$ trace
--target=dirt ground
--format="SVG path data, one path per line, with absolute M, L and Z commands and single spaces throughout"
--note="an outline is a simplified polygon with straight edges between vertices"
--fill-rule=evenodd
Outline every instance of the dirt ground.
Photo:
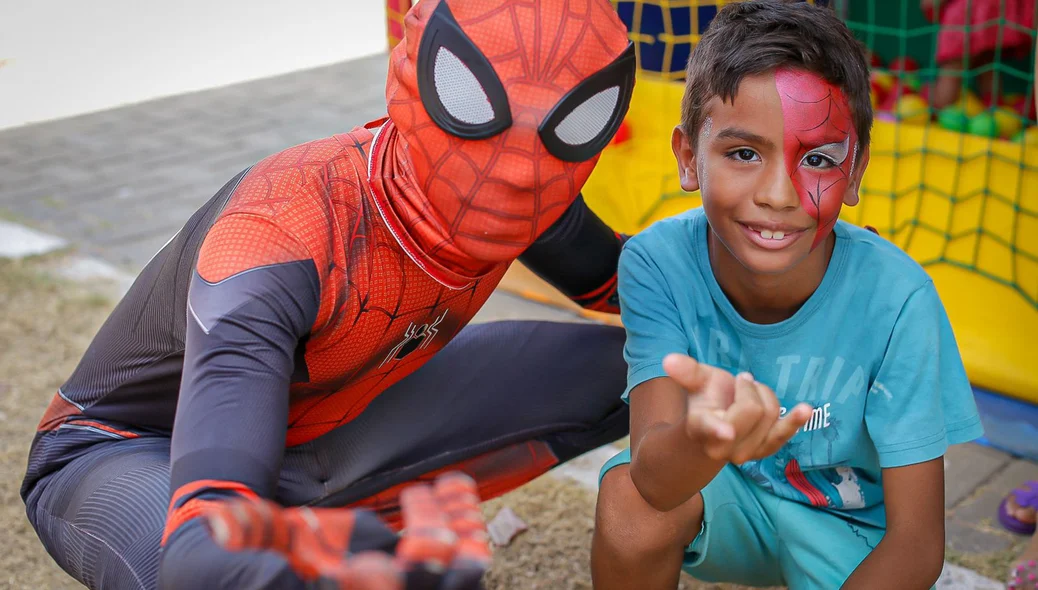
M 24 472 L 27 450 L 37 423 L 57 387 L 68 377 L 86 346 L 115 303 L 108 298 L 75 284 L 42 277 L 40 271 L 49 264 L 46 258 L 21 263 L 0 259 L 0 468 L 0 576 L 0 589 L 44 589 L 59 590 L 83 588 L 55 565 L 28 524 L 18 490 Z M 484 505 L 485 517 L 491 518 L 506 505 L 530 526 L 509 545 L 495 549 L 495 562 L 486 577 L 487 590 L 591 589 L 588 559 L 594 512 L 594 494 L 575 483 L 546 475 L 522 488 Z M 949 559 L 989 576 L 999 578 L 1016 549 L 998 554 L 979 556 L 948 554 Z M 682 590 L 731 589 L 736 587 L 698 583 L 685 575 L 681 585 Z
M 61 570 L 46 553 L 27 520 L 18 490 L 25 470 L 27 451 L 37 424 L 53 394 L 73 369 L 92 336 L 106 317 L 111 305 L 107 299 L 72 285 L 41 278 L 35 270 L 45 261 L 22 263 L 0 260 L 0 370 L 0 548 L 0 588 L 57 590 L 83 588 Z

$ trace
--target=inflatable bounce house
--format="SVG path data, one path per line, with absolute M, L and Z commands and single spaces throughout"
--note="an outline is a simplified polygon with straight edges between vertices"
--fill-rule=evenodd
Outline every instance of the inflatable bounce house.
M 1022 456 L 1038 459 L 1038 348 L 1030 349 L 1030 337 L 1038 334 L 1038 134 L 1034 105 L 1034 18 L 1025 26 L 1009 21 L 1004 12 L 996 20 L 979 25 L 1026 35 L 1028 50 L 1013 56 L 996 47 L 992 64 L 963 69 L 959 101 L 940 110 L 927 101 L 940 70 L 936 57 L 940 27 L 923 14 L 917 0 L 804 0 L 831 5 L 871 52 L 873 101 L 876 111 L 871 160 L 859 205 L 842 211 L 847 222 L 872 226 L 923 265 L 936 284 L 949 314 L 985 423 L 986 443 Z M 585 200 L 606 222 L 619 231 L 635 233 L 655 221 L 700 205 L 698 194 L 682 192 L 670 148 L 670 133 L 678 121 L 685 62 L 699 37 L 725 0 L 612 0 L 637 49 L 639 77 L 628 116 L 585 187 Z M 547 286 L 517 263 L 501 287 L 543 302 L 567 305 Z M 391 45 L 402 36 L 401 16 L 411 7 L 411 0 L 387 0 L 388 34 Z M 985 76 L 994 90 L 981 92 Z M 973 37 L 968 25 L 959 29 Z

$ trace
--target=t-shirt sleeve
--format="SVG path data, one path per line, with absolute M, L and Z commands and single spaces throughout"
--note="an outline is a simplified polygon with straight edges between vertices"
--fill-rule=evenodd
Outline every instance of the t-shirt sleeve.
M 671 353 L 689 354 L 689 342 L 681 323 L 680 314 L 662 270 L 637 237 L 627 243 L 620 257 L 618 273 L 618 289 L 622 323 L 627 331 L 624 355 L 628 365 L 627 387 L 622 397 L 626 402 L 632 389 L 645 381 L 664 376 L 662 361 L 665 356 Z
M 865 406 L 866 427 L 879 455 L 880 466 L 884 468 L 903 466 L 927 461 L 942 456 L 949 445 L 967 442 L 982 435 L 983 431 L 973 395 L 948 317 L 932 282 L 928 281 L 907 299 L 894 325 L 883 361 L 869 391 Z

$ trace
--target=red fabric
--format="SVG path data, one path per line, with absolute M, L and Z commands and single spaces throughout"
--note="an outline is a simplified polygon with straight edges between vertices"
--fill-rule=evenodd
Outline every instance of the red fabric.
M 489 264 L 513 260 L 564 212 L 579 192 L 597 162 L 597 157 L 578 163 L 564 162 L 549 154 L 537 135 L 537 128 L 551 109 L 576 85 L 614 61 L 628 46 L 627 30 L 609 2 L 590 0 L 582 2 L 543 2 L 536 0 L 501 2 L 447 2 L 459 25 L 489 60 L 507 92 L 513 124 L 507 131 L 486 140 L 461 140 L 436 127 L 423 107 L 417 83 L 417 63 L 422 31 L 440 1 L 422 0 L 405 18 L 405 39 L 392 50 L 387 91 L 388 112 L 400 136 L 378 170 L 391 168 L 402 173 L 393 179 L 400 192 L 391 199 L 398 216 L 424 251 L 437 256 L 454 272 L 469 276 L 481 274 Z
M 999 44 L 999 34 L 1003 51 L 1011 55 L 1026 55 L 1032 48 L 1034 42 L 1031 36 L 1012 25 L 1004 26 L 998 24 L 998 20 L 1003 17 L 1010 23 L 1029 29 L 1034 29 L 1035 0 L 945 0 L 940 3 L 938 22 L 943 26 L 938 36 L 937 63 L 961 63 L 965 53 L 967 36 L 961 29 L 957 30 L 948 27 L 970 26 L 968 55 L 975 56 L 994 51 Z

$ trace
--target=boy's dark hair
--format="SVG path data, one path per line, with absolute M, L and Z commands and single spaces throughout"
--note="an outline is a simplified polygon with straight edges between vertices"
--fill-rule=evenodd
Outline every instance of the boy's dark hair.
M 704 121 L 706 105 L 715 96 L 726 102 L 734 100 L 738 87 L 746 76 L 760 74 L 782 67 L 793 67 L 809 71 L 842 88 L 850 104 L 852 119 L 858 135 L 859 152 L 869 144 L 873 116 L 870 98 L 869 67 L 863 47 L 831 9 L 791 0 L 754 0 L 727 5 L 718 12 L 694 49 L 687 65 L 685 90 L 681 106 L 682 127 L 694 148 L 699 129 Z

